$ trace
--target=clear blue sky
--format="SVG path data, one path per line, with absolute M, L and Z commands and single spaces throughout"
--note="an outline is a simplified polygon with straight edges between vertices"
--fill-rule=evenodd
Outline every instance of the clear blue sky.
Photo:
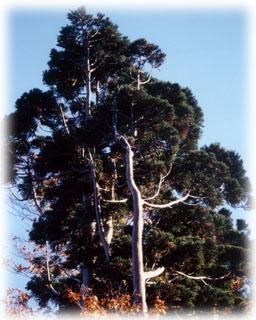
M 168 9 L 167 11 L 161 10 L 138 11 L 134 10 L 101 10 L 107 15 L 119 26 L 119 31 L 133 40 L 144 36 L 148 41 L 156 43 L 167 55 L 166 60 L 159 71 L 154 74 L 160 79 L 179 83 L 190 88 L 198 100 L 203 110 L 205 118 L 205 126 L 200 145 L 218 141 L 226 148 L 236 150 L 244 159 L 246 168 L 248 168 L 247 139 L 247 64 L 247 20 L 246 13 L 242 11 L 172 11 Z M 65 11 L 11 11 L 9 18 L 9 68 L 10 72 L 9 85 L 9 102 L 6 113 L 13 112 L 15 100 L 24 92 L 36 87 L 43 88 L 42 79 L 42 72 L 46 69 L 50 51 L 56 44 L 56 40 L 61 26 L 67 24 L 66 14 L 69 8 Z M 235 212 L 235 217 L 239 216 L 244 213 L 239 210 Z M 99 10 L 90 9 L 88 13 L 94 13 Z M 17 227 L 11 227 L 12 232 L 16 231 Z

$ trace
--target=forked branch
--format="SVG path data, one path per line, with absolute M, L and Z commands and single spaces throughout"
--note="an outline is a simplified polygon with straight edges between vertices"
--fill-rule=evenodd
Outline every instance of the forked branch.
M 172 167 L 172 165 L 171 165 L 169 170 L 168 171 L 166 175 L 162 176 L 162 174 L 161 173 L 160 178 L 157 191 L 154 195 L 143 200 L 152 200 L 156 198 L 159 194 L 161 190 L 162 185 L 167 177 L 168 177 L 171 171 Z

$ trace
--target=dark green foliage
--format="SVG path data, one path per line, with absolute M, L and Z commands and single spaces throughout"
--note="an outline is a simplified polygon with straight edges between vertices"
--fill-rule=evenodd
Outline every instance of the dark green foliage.
M 145 269 L 150 270 L 164 265 L 166 271 L 147 286 L 149 306 L 156 296 L 163 298 L 171 310 L 176 307 L 183 309 L 238 308 L 243 302 L 242 298 L 232 287 L 232 281 L 236 275 L 243 276 L 247 267 L 248 239 L 244 220 L 237 220 L 237 231 L 233 226 L 231 213 L 224 205 L 249 207 L 250 189 L 242 161 L 236 152 L 226 150 L 216 143 L 199 149 L 198 144 L 203 125 L 203 113 L 191 91 L 177 84 L 154 79 L 137 89 L 135 75 L 140 74 L 143 82 L 148 76 L 145 66 L 160 67 L 166 55 L 156 46 L 141 38 L 130 43 L 128 39 L 120 34 L 117 26 L 102 14 L 90 16 L 82 8 L 68 14 L 70 24 L 61 29 L 57 44 L 58 48 L 51 51 L 49 64 L 42 78 L 51 90 L 44 92 L 36 88 L 24 94 L 16 101 L 16 110 L 5 120 L 10 123 L 6 138 L 10 153 L 9 178 L 25 200 L 34 201 L 36 192 L 40 214 L 34 219 L 29 235 L 36 244 L 43 245 L 48 241 L 59 260 L 51 261 L 51 265 L 58 265 L 52 275 L 55 288 L 62 292 L 69 288 L 78 292 L 81 286 L 81 267 L 87 267 L 91 274 L 91 286 L 96 294 L 103 295 L 111 288 L 131 292 L 131 265 L 132 203 L 125 178 L 124 150 L 114 139 L 117 130 L 128 138 L 134 152 L 135 180 L 144 198 L 152 197 L 157 191 L 160 177 L 168 173 L 159 194 L 152 202 L 159 204 L 167 203 L 189 192 L 194 197 L 171 208 L 145 210 L 144 249 Z M 95 216 L 94 197 L 88 159 L 88 149 L 93 155 L 97 182 L 100 188 L 102 222 L 105 228 L 111 216 L 113 220 L 114 232 L 111 247 L 111 259 L 107 263 L 98 235 Z M 43 308 L 51 300 L 62 309 L 71 305 L 67 298 L 54 295 L 49 288 L 46 271 L 39 276 L 35 275 L 27 286 Z M 91 81 L 93 96 L 91 117 L 85 120 L 85 52 L 89 45 L 91 49 L 90 58 L 98 66 L 92 75 Z M 207 284 L 199 280 L 186 277 L 176 272 L 181 272 L 191 276 L 205 276 L 211 278 L 226 276 L 221 280 L 206 280 Z M 127 198 L 127 203 L 115 204 L 104 201 L 112 199 L 114 191 L 115 200 Z M 62 268 L 67 271 L 78 270 L 76 277 L 63 276 Z M 41 264 L 45 265 L 45 258 L 41 257 Z

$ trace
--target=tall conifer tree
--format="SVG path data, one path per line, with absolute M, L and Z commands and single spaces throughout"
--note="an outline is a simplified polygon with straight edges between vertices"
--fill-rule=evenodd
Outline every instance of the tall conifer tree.
M 30 260 L 36 272 L 26 286 L 42 307 L 46 307 L 49 301 L 54 301 L 63 310 L 77 306 L 67 298 L 67 291 L 80 292 L 91 289 L 97 295 L 109 294 L 110 286 L 120 293 L 129 291 L 132 295 L 134 303 L 141 306 L 144 313 L 159 295 L 170 308 L 239 308 L 243 301 L 242 296 L 232 288 L 234 279 L 247 273 L 247 239 L 244 223 L 240 221 L 236 230 L 232 224 L 231 213 L 225 206 L 249 208 L 250 192 L 249 183 L 240 157 L 236 152 L 226 150 L 216 143 L 199 149 L 198 144 L 203 124 L 203 113 L 191 91 L 175 83 L 165 82 L 152 77 L 149 68 L 159 67 L 164 61 L 165 55 L 158 46 L 141 39 L 131 42 L 119 33 L 118 27 L 102 14 L 89 15 L 81 8 L 68 14 L 70 24 L 61 29 L 57 44 L 58 48 L 51 51 L 48 71 L 44 72 L 43 79 L 50 89 L 44 92 L 35 88 L 17 99 L 15 112 L 8 116 L 7 142 L 10 150 L 9 167 L 9 182 L 17 189 L 23 200 L 33 203 L 36 214 L 28 237 L 44 250 Z

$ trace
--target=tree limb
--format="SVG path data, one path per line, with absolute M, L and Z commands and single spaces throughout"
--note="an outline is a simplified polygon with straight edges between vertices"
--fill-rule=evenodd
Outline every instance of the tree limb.
M 203 280 L 201 281 L 206 280 L 213 281 L 222 280 L 230 276 L 231 274 L 231 272 L 229 272 L 226 274 L 220 277 L 212 278 L 213 277 L 203 276 L 195 276 L 189 275 L 179 271 L 175 271 L 175 275 L 176 274 L 192 279 L 197 280 Z
M 150 203 L 144 200 L 143 201 L 145 205 L 149 206 L 149 207 L 162 209 L 163 208 L 170 208 L 174 205 L 181 203 L 183 203 L 186 199 L 190 197 L 189 191 L 186 195 L 180 198 L 165 204 L 156 204 Z
M 44 213 L 41 207 L 40 206 L 40 205 L 37 198 L 36 191 L 34 186 L 32 186 L 33 196 L 33 200 L 36 207 L 40 214 L 43 215 Z
M 155 277 L 156 277 L 163 273 L 165 269 L 166 268 L 162 267 L 157 269 L 156 270 L 144 272 L 144 277 L 145 279 L 149 279 Z
M 63 122 L 65 129 L 68 135 L 70 135 L 70 132 L 68 127 L 67 122 L 65 118 L 65 117 L 62 106 L 60 104 L 60 109 Z
M 150 82 L 151 78 L 151 74 L 150 74 L 147 80 L 143 81 L 140 81 L 140 85 L 146 84 L 146 83 Z
M 54 294 L 59 295 L 59 292 L 53 287 L 51 277 L 50 270 L 49 261 L 48 246 L 48 242 L 47 240 L 45 245 L 46 251 L 46 260 L 47 276 L 48 280 L 50 289 L 52 290 Z
M 154 193 L 156 194 L 152 196 L 145 199 L 143 200 L 152 200 L 158 196 L 161 190 L 162 185 L 163 183 L 170 173 L 172 168 L 172 164 L 170 167 L 170 168 L 165 176 L 160 175 L 160 178 L 158 188 L 156 193 Z
M 16 200 L 22 202 L 27 200 L 29 199 L 24 198 L 20 198 L 17 196 L 16 195 L 11 189 L 10 187 L 7 187 L 9 191 Z
M 104 202 L 111 203 L 126 203 L 128 200 L 128 198 L 124 198 L 126 199 L 121 199 L 119 200 L 115 199 L 111 199 L 109 200 L 103 199 Z

